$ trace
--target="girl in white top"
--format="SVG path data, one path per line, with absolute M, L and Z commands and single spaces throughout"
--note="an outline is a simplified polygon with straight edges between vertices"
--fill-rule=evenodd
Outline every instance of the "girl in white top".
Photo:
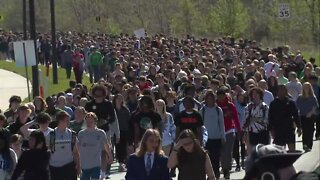
M 3 180 L 10 180 L 11 178 L 11 176 L 15 168 L 17 161 L 17 157 L 15 153 L 12 149 L 9 148 L 9 139 L 8 141 L 9 132 L 3 129 L 1 129 L 0 132 L 0 179 Z
M 161 99 L 160 99 L 156 101 L 155 106 L 156 112 L 160 115 L 162 119 L 161 124 L 162 145 L 162 147 L 163 151 L 164 150 L 166 156 L 168 156 L 170 152 L 171 146 L 175 139 L 175 131 L 176 129 L 172 115 L 170 113 L 166 112 L 166 106 L 165 102 Z

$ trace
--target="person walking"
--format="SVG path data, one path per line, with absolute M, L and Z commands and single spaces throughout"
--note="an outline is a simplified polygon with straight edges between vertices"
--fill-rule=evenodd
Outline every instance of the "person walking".
M 18 180 L 21 175 L 23 174 L 23 179 L 26 180 L 49 180 L 49 169 L 50 151 L 48 151 L 44 134 L 40 130 L 36 130 L 31 132 L 29 140 L 29 147 L 30 149 L 23 152 L 13 173 L 11 180 Z
M 93 47 L 92 49 L 92 53 L 90 55 L 89 60 L 90 68 L 92 68 L 94 78 L 94 82 L 98 82 L 102 77 L 101 76 L 101 70 L 103 63 L 103 55 L 98 51 L 97 47 Z
M 70 121 L 70 115 L 64 111 L 62 111 L 57 113 L 56 120 L 58 123 L 57 127 L 50 133 L 50 145 L 49 145 L 51 153 L 50 164 L 50 176 L 51 180 L 77 180 L 77 176 L 81 175 L 80 156 L 79 158 L 78 140 L 75 132 L 68 128 Z
M 119 94 L 114 96 L 113 103 L 117 116 L 119 124 L 120 134 L 120 139 L 118 143 L 116 145 L 116 156 L 119 163 L 119 172 L 123 172 L 126 171 L 125 162 L 126 164 L 127 157 L 127 153 L 129 134 L 129 126 L 131 115 L 130 111 L 129 110 L 124 104 L 124 100 L 123 95 Z
M 7 123 L 10 124 L 14 122 L 15 122 L 15 121 L 18 116 L 17 110 L 19 107 L 22 101 L 20 96 L 18 96 L 14 95 L 10 97 L 9 102 L 9 108 L 8 110 L 4 112 L 4 114 L 7 119 Z
M 291 96 L 291 98 L 295 101 L 296 101 L 302 90 L 302 85 L 298 78 L 297 79 L 297 74 L 294 72 L 290 72 L 288 77 L 289 81 L 286 85 L 288 90 L 288 92 Z
M 244 141 L 243 140 L 243 133 L 239 132 L 236 132 L 236 137 L 234 145 L 233 154 L 233 158 L 235 159 L 236 163 L 236 171 L 240 171 L 241 169 L 240 170 L 241 167 L 244 168 L 244 163 L 246 156 L 247 151 L 246 150 L 246 146 Z M 245 120 L 245 109 L 247 105 L 247 97 L 245 93 L 243 92 L 239 92 L 236 97 L 235 104 L 238 114 L 240 122 L 241 127 L 243 127 Z M 241 157 L 241 162 L 240 160 Z
M 31 110 L 28 106 L 24 105 L 22 105 L 18 107 L 17 112 L 18 116 L 13 123 L 8 126 L 7 128 L 10 132 L 12 134 L 16 134 L 20 132 L 20 128 L 28 122 L 32 121 L 31 120 L 30 118 Z
M 299 96 L 296 102 L 298 108 L 300 112 L 301 123 L 302 131 L 302 136 L 303 148 L 305 151 L 309 151 L 312 149 L 313 143 L 313 139 L 315 127 L 315 122 L 319 105 L 314 93 L 313 89 L 310 83 L 308 82 L 307 82 L 303 84 L 302 92 Z
M 289 97 L 287 86 L 283 85 L 279 85 L 278 94 L 276 99 L 270 104 L 268 116 L 269 118 L 269 125 L 268 129 L 269 129 L 274 140 L 273 143 L 279 145 L 284 146 L 288 145 L 289 151 L 295 151 L 296 149 L 295 142 L 296 144 L 295 132 L 297 127 L 297 132 L 300 137 L 301 133 L 301 122 L 299 116 L 299 112 L 296 103 Z
M 111 132 L 114 132 L 119 131 L 118 126 L 114 126 L 114 122 L 116 121 L 116 114 L 113 106 L 111 102 L 106 99 L 107 95 L 107 89 L 104 85 L 98 84 L 99 85 L 95 85 L 92 89 L 92 94 L 94 98 L 94 99 L 87 103 L 85 107 L 88 113 L 89 112 L 94 112 L 97 116 L 98 117 L 97 126 L 98 128 L 103 130 L 106 132 L 109 143 L 110 145 L 111 143 Z M 102 170 L 107 175 L 110 173 L 106 171 L 111 167 L 107 165 L 107 159 L 105 159 L 107 152 L 103 150 L 103 152 L 101 156 L 103 158 L 102 161 L 105 165 L 103 165 Z M 112 129 L 110 128 L 118 128 L 116 129 L 110 130 Z
M 73 60 L 73 53 L 71 49 L 71 46 L 69 45 L 67 45 L 67 49 L 61 54 L 62 64 L 66 71 L 66 75 L 67 79 L 70 79 L 71 77 L 72 64 Z
M 28 139 L 31 133 L 32 132 L 36 130 L 40 130 L 44 135 L 46 140 L 46 145 L 49 145 L 49 136 L 51 131 L 53 131 L 53 129 L 49 127 L 50 121 L 51 123 L 51 119 L 50 115 L 44 112 L 40 112 L 42 113 L 39 113 L 35 120 L 29 122 L 23 125 L 20 129 L 20 131 L 25 139 Z M 39 129 L 35 129 L 31 127 L 38 126 L 39 126 Z
M 169 156 L 172 145 L 175 139 L 175 133 L 176 127 L 175 127 L 173 118 L 171 114 L 166 111 L 166 105 L 164 100 L 160 99 L 156 101 L 155 106 L 156 112 L 160 115 L 162 119 L 160 127 L 161 131 L 162 141 L 162 148 L 166 156 Z
M 167 166 L 168 158 L 164 156 L 164 152 L 161 149 L 161 137 L 159 131 L 152 129 L 148 129 L 144 134 L 141 141 L 140 145 L 136 152 L 130 156 L 127 162 L 127 172 L 125 178 L 127 180 L 170 180 L 169 170 Z
M 207 180 L 205 179 L 212 180 L 216 180 L 215 175 L 212 168 L 211 162 L 209 156 L 205 151 L 200 145 L 199 140 L 197 140 L 194 134 L 191 130 L 187 129 L 182 131 L 178 139 L 177 143 L 174 147 L 172 152 L 170 155 L 168 162 L 168 167 L 173 168 L 177 166 L 179 171 L 178 180 Z
M 203 143 L 203 134 L 202 132 L 203 120 L 199 112 L 194 108 L 195 106 L 195 102 L 193 98 L 189 96 L 186 96 L 183 100 L 183 105 L 185 109 L 186 110 L 181 111 L 175 118 L 176 132 L 176 137 L 178 137 L 178 136 L 183 130 L 188 129 L 192 130 L 201 144 Z
M 251 102 L 246 106 L 245 122 L 243 126 L 243 130 L 247 133 L 249 134 L 243 138 L 247 138 L 247 148 L 249 153 L 248 154 L 251 152 L 252 148 L 258 144 L 263 144 L 265 145 L 270 144 L 270 140 L 271 140 L 270 134 L 268 130 L 268 112 L 269 108 L 267 104 L 263 102 L 264 90 L 260 88 L 256 87 L 255 87 L 251 89 L 249 93 L 249 97 Z
M 228 88 L 224 86 L 221 86 L 217 91 L 217 105 L 223 110 L 224 120 L 226 138 L 226 142 L 222 145 L 221 164 L 225 179 L 230 179 L 230 171 L 232 167 L 232 154 L 235 138 L 235 133 L 236 131 L 241 133 L 242 129 L 241 129 L 239 117 L 234 104 L 230 101 L 226 91 Z
M 111 153 L 106 134 L 102 129 L 97 128 L 96 124 L 98 120 L 98 118 L 94 113 L 90 112 L 86 114 L 85 119 L 86 125 L 86 129 L 80 131 L 78 135 L 79 140 L 79 144 L 80 160 L 82 171 L 80 180 L 86 180 L 104 178 L 105 176 L 104 174 L 100 175 L 101 164 L 101 155 L 103 150 L 107 152 L 108 165 L 112 163 L 112 153 Z
M 5 180 L 10 180 L 11 178 L 11 176 L 16 166 L 17 161 L 17 157 L 15 153 L 11 148 L 10 150 L 8 132 L 4 129 L 0 129 L 0 145 L 1 143 L 0 150 L 0 165 L 1 163 L 0 170 L 0 179 Z
M 73 54 L 73 59 L 72 64 L 75 77 L 77 83 L 82 83 L 82 79 L 84 68 L 84 55 L 81 53 L 79 48 L 76 48 L 74 53 Z
M 71 121 L 69 127 L 69 128 L 77 133 L 78 133 L 85 128 L 86 125 L 84 121 L 85 116 L 87 112 L 86 111 L 84 107 L 79 106 L 75 108 L 74 114 L 75 116 L 74 115 L 74 120 Z
M 216 95 L 212 92 L 214 91 L 207 91 L 204 98 L 205 100 L 205 104 L 200 111 L 200 113 L 202 116 L 204 122 L 204 126 L 205 126 L 208 132 L 208 139 L 206 144 L 205 147 L 208 152 L 212 165 L 214 173 L 216 178 L 220 178 L 220 163 L 222 144 L 224 144 L 226 140 L 225 130 L 224 123 L 223 112 L 221 108 L 217 106 L 216 101 Z
M 151 97 L 149 96 L 143 96 L 139 101 L 139 111 L 134 114 L 131 120 L 133 122 L 134 130 L 134 141 L 135 145 L 137 145 L 141 139 L 147 129 L 159 129 L 160 127 L 160 122 L 162 121 L 161 116 L 157 113 L 155 111 L 155 106 L 153 101 Z

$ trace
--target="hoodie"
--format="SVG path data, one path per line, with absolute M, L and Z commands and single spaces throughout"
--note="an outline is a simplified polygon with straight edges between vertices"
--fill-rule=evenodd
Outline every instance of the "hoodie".
M 235 129 L 237 132 L 241 132 L 241 129 L 240 122 L 236 108 L 234 104 L 229 101 L 228 97 L 227 97 L 222 101 L 217 101 L 218 106 L 222 109 L 224 115 L 225 133 L 228 134 L 232 132 L 235 132 Z

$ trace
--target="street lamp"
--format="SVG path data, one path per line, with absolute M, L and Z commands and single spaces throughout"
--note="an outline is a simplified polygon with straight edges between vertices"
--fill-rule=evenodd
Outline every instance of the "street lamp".
M 35 17 L 35 13 L 34 0 L 29 0 L 29 6 L 30 24 L 30 35 L 32 40 L 34 41 L 34 46 L 36 50 L 36 34 Z M 39 96 L 39 79 L 38 64 L 37 51 L 36 54 L 36 65 L 32 66 L 32 84 L 33 94 L 33 98 L 37 96 Z
M 27 17 L 27 9 L 26 0 L 23 0 L 23 39 L 26 40 L 27 40 L 27 21 L 26 23 Z
M 51 20 L 51 36 L 52 52 L 52 56 L 51 61 L 52 59 L 53 73 L 53 84 L 58 84 L 57 67 L 57 54 L 56 39 L 56 35 L 55 18 L 55 2 L 54 0 L 50 0 L 50 4 Z

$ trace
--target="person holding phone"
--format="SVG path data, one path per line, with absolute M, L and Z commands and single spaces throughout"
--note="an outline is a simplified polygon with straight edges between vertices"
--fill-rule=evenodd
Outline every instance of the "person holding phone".
M 205 150 L 201 147 L 199 142 L 192 131 L 187 129 L 182 131 L 178 139 L 177 143 L 174 147 L 172 152 L 170 155 L 168 162 L 168 168 L 173 168 L 178 167 L 179 173 L 178 180 L 195 180 L 193 179 L 202 180 L 216 180 L 213 170 L 209 156 Z

